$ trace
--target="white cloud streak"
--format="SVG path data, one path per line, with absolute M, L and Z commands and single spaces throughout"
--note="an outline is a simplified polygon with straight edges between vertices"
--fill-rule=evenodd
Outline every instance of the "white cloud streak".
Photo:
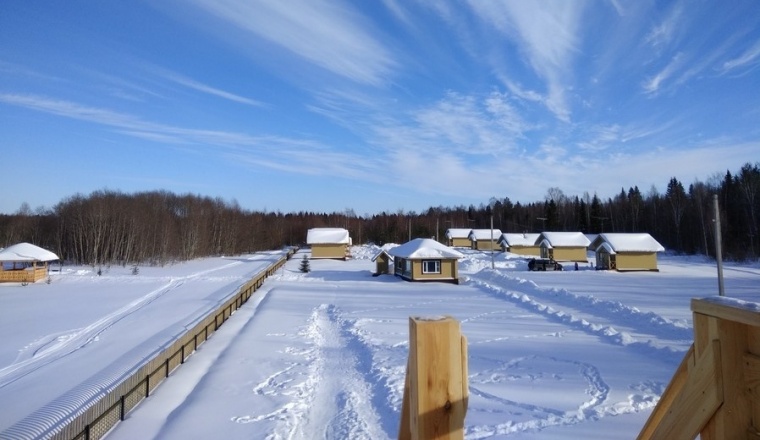
M 385 83 L 396 64 L 391 54 L 378 39 L 374 38 L 368 31 L 369 25 L 347 4 L 314 0 L 296 0 L 284 2 L 277 0 L 195 0 L 195 4 L 222 20 L 256 38 L 261 38 L 287 50 L 294 55 L 335 74 L 363 84 L 377 85 Z
M 68 101 L 56 100 L 30 95 L 0 94 L 0 102 L 60 116 L 110 127 L 119 133 L 159 143 L 187 146 L 204 149 L 212 148 L 215 154 L 225 154 L 237 162 L 252 163 L 283 171 L 330 176 L 339 170 L 341 176 L 351 178 L 364 178 L 371 174 L 376 174 L 373 162 L 347 153 L 340 153 L 323 144 L 314 141 L 276 136 L 252 136 L 248 134 L 213 130 L 191 129 L 149 122 L 130 115 L 82 105 Z
M 549 2 L 545 1 L 487 2 L 473 0 L 468 4 L 482 20 L 489 23 L 516 43 L 535 72 L 547 82 L 547 96 L 544 102 L 548 109 L 561 121 L 570 122 L 571 112 L 566 94 L 568 78 L 573 73 L 572 65 L 575 57 L 579 52 L 581 24 L 585 3 L 571 2 Z
M 663 69 L 653 76 L 647 79 L 642 86 L 645 92 L 649 95 L 655 95 L 660 90 L 662 83 L 672 77 L 683 64 L 683 54 L 678 52 Z
M 721 69 L 723 73 L 747 66 L 751 66 L 754 67 L 760 64 L 760 40 L 758 40 L 743 53 L 739 56 L 724 62 Z
M 258 101 L 225 91 L 199 82 L 175 73 L 165 72 L 162 74 L 166 79 L 186 87 L 192 89 L 214 96 L 222 98 L 231 101 L 256 107 L 261 107 L 265 105 L 262 102 Z

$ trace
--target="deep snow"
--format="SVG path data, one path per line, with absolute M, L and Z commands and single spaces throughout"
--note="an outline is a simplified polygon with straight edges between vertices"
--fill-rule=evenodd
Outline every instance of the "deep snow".
M 468 338 L 470 398 L 466 421 L 466 438 L 517 438 L 522 439 L 635 438 L 693 338 L 689 299 L 714 295 L 718 287 L 713 263 L 697 258 L 660 256 L 660 273 L 596 272 L 584 266 L 579 271 L 528 273 L 524 258 L 496 253 L 496 269 L 491 269 L 491 253 L 467 251 L 460 265 L 461 285 L 405 282 L 391 276 L 371 277 L 375 247 L 353 247 L 353 261 L 311 260 L 311 273 L 299 273 L 300 253 L 284 266 L 179 369 L 107 436 L 111 439 L 156 438 L 320 438 L 383 439 L 397 436 L 408 344 L 409 316 L 451 315 L 462 323 L 462 333 Z M 205 259 L 163 268 L 140 268 L 140 275 L 128 275 L 128 269 L 114 268 L 99 278 L 88 268 L 65 268 L 50 284 L 0 287 L 0 330 L 5 336 L 0 352 L 0 438 L 34 409 L 67 406 L 82 387 L 105 375 L 119 361 L 137 362 L 189 324 L 198 312 L 209 309 L 275 255 L 267 254 L 233 259 Z M 759 303 L 760 268 L 726 264 L 726 294 Z M 74 370 L 96 359 L 102 366 L 74 375 Z M 155 326 L 170 317 L 167 327 Z

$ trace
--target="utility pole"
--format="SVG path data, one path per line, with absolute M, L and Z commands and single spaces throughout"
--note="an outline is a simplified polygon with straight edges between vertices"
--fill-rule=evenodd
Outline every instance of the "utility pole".
M 490 228 L 491 241 L 490 245 L 491 249 L 491 255 L 492 269 L 495 269 L 494 255 L 494 251 L 493 247 L 494 247 L 493 226 L 493 215 L 491 215 L 490 220 Z
M 718 277 L 719 296 L 724 296 L 724 287 L 723 272 L 722 253 L 721 232 L 719 207 L 718 198 L 718 194 L 713 195 L 715 234 L 716 257 Z

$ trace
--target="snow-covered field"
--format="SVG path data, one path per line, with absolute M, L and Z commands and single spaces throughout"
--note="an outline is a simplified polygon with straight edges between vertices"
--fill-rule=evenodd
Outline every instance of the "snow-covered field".
M 372 277 L 374 247 L 353 247 L 353 261 L 312 260 L 310 274 L 299 272 L 300 253 L 281 269 L 154 393 L 109 434 L 110 439 L 158 438 L 383 439 L 397 436 L 407 354 L 409 317 L 450 315 L 459 320 L 469 343 L 469 404 L 466 421 L 466 438 L 569 439 L 585 438 L 630 439 L 637 435 L 692 339 L 690 298 L 716 295 L 717 283 L 715 265 L 703 259 L 661 255 L 659 273 L 619 273 L 588 270 L 530 273 L 523 258 L 496 253 L 494 271 L 489 253 L 467 251 L 459 266 L 463 284 L 409 283 L 390 276 Z M 278 254 L 263 254 L 235 259 L 206 259 L 160 268 L 141 268 L 139 275 L 129 275 L 129 269 L 113 268 L 98 278 L 89 268 L 65 268 L 49 285 L 0 286 L 0 408 L 0 439 L 30 414 L 67 406 L 87 386 L 125 374 L 122 367 L 141 360 L 191 323 L 201 311 L 208 310 Z M 760 267 L 726 264 L 725 281 L 727 295 L 760 303 Z

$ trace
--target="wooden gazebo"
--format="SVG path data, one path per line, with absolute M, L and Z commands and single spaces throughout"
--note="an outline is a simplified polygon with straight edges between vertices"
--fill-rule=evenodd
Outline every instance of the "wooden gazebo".
M 0 251 L 0 282 L 34 283 L 47 277 L 49 268 L 49 262 L 59 260 L 59 257 L 54 253 L 29 243 L 20 243 L 8 247 Z

